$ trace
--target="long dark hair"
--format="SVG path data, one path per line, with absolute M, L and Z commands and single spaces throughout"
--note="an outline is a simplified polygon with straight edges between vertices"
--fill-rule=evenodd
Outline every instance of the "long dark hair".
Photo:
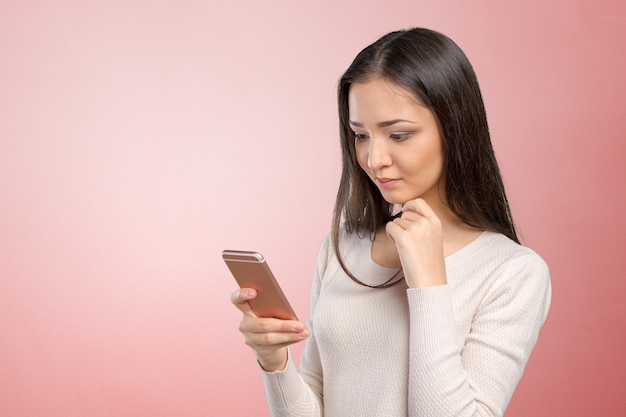
M 355 151 L 354 134 L 349 124 L 348 94 L 352 83 L 376 77 L 382 77 L 413 93 L 416 98 L 433 113 L 439 125 L 443 140 L 445 187 L 445 201 L 452 212 L 468 225 L 501 233 L 519 243 L 502 180 L 491 142 L 484 105 L 475 73 L 466 55 L 450 38 L 438 32 L 420 27 L 388 33 L 359 53 L 341 78 L 338 87 L 338 104 L 342 158 L 342 173 L 335 206 L 332 227 L 333 245 L 341 266 L 352 279 L 361 284 L 347 269 L 339 251 L 339 237 L 342 221 L 345 231 L 372 235 L 389 221 L 393 206 L 385 201 L 379 191 L 358 164 Z M 391 281 L 374 287 L 383 288 L 397 283 Z

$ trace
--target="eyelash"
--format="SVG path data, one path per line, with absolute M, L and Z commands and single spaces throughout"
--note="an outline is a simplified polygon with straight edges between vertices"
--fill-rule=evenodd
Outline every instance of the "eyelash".
M 405 132 L 407 133 L 393 133 L 389 135 L 391 139 L 395 140 L 396 141 L 402 141 L 409 138 L 414 133 L 410 132 Z
M 389 136 L 392 140 L 397 141 L 402 141 L 407 139 L 414 134 L 412 133 L 414 132 L 408 132 L 404 133 L 391 133 Z M 370 137 L 367 134 L 357 133 L 355 131 L 354 136 L 355 140 L 361 142 L 366 140 Z

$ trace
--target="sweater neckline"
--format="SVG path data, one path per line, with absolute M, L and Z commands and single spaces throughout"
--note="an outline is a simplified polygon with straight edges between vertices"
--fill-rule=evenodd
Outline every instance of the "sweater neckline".
M 499 234 L 489 231 L 485 230 L 473 240 L 469 243 L 460 249 L 445 257 L 445 263 L 447 268 L 461 261 L 470 257 L 479 252 L 491 241 Z
M 485 230 L 473 240 L 463 247 L 449 255 L 445 257 L 446 266 L 454 264 L 460 260 L 471 256 L 475 253 L 479 251 L 498 234 L 496 233 Z M 371 253 L 372 249 L 372 240 L 368 238 L 359 239 L 361 248 L 356 252 L 360 255 L 359 260 L 367 265 L 367 269 L 374 269 L 378 273 L 395 273 L 399 271 L 399 269 L 382 266 L 372 259 Z
M 383 266 L 375 262 L 371 256 L 372 240 L 368 237 L 364 237 L 352 236 L 356 241 L 356 245 L 348 256 L 350 268 L 361 281 L 369 285 L 377 285 L 395 275 L 399 278 L 403 277 L 403 272 L 398 268 L 392 268 Z M 464 247 L 445 257 L 445 264 L 447 269 L 456 264 L 479 252 L 491 241 L 499 235 L 489 231 L 484 231 Z

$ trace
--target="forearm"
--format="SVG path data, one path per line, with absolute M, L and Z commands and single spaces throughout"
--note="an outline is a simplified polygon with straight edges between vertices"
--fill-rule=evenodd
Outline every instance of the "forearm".
M 408 290 L 411 322 L 410 331 L 409 407 L 411 416 L 502 416 L 506 409 L 534 347 L 549 304 L 550 290 L 547 275 L 532 274 L 512 279 L 504 279 L 496 285 L 492 285 L 479 307 L 471 312 L 471 326 L 468 334 L 457 334 L 450 286 L 443 286 L 426 289 Z M 520 265 L 526 265 L 528 260 L 521 260 Z
M 467 374 L 462 364 L 461 353 L 457 339 L 450 295 L 448 285 L 439 287 L 408 291 L 409 303 L 411 310 L 411 326 L 409 382 L 409 415 L 418 417 L 443 416 L 466 416 L 483 415 L 476 413 L 477 408 L 475 399 L 467 379 Z

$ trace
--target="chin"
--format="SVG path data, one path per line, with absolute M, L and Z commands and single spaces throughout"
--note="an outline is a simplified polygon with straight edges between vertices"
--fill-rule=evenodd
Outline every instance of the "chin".
M 418 198 L 422 198 L 426 199 L 426 196 L 424 194 L 408 193 L 395 193 L 392 192 L 388 193 L 381 193 L 384 200 L 389 203 L 402 206 L 409 201 L 414 200 Z
M 390 194 L 386 195 L 384 193 L 380 193 L 385 201 L 393 205 L 402 205 L 411 200 L 418 197 L 402 197 L 404 196 Z

